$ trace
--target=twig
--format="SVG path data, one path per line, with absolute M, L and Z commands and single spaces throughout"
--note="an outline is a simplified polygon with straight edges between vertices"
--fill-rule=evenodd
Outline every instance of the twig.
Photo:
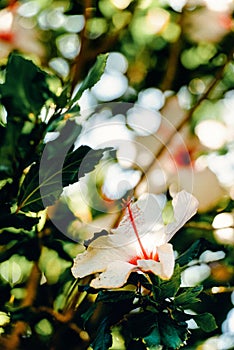
M 53 317 L 57 321 L 61 323 L 68 323 L 72 318 L 74 313 L 72 309 L 71 309 L 65 314 L 60 313 L 56 311 L 55 310 L 45 306 L 41 306 L 35 309 L 35 310 L 39 312 L 43 312 L 47 313 Z
M 91 8 L 92 10 L 92 0 L 84 0 L 84 9 L 83 11 L 85 19 L 85 25 L 83 29 L 80 34 L 80 38 L 81 46 L 80 51 L 78 55 L 75 59 L 71 71 L 72 93 L 78 82 L 82 79 L 82 75 L 84 72 L 87 63 L 92 61 L 96 58 L 98 54 L 106 52 L 110 50 L 117 41 L 124 28 L 128 26 L 130 20 L 123 26 L 118 30 L 114 31 L 106 36 L 100 41 L 95 46 L 95 40 L 90 40 L 87 36 L 87 27 L 86 25 L 88 20 L 91 19 L 92 15 Z M 93 44 L 92 46 L 89 44 Z
M 164 78 L 161 84 L 161 91 L 170 90 L 174 81 L 177 70 L 177 65 L 179 57 L 181 46 L 181 41 L 179 38 L 179 40 L 171 45 L 169 57 L 168 62 L 168 68 L 165 73 Z
M 87 61 L 88 47 L 87 42 L 87 38 L 85 34 L 86 32 L 86 26 L 87 22 L 91 17 L 91 11 L 90 11 L 92 3 L 92 0 L 85 0 L 84 3 L 83 13 L 85 20 L 85 24 L 80 34 L 80 40 L 81 44 L 80 51 L 73 63 L 73 66 L 71 70 L 72 90 L 73 91 L 77 83 L 80 79 L 80 76 L 86 61 Z
M 169 57 L 167 63 L 167 69 L 164 76 L 163 80 L 161 84 L 161 89 L 162 91 L 169 90 L 171 89 L 176 75 L 179 60 L 181 48 L 181 43 L 182 28 L 183 18 L 184 12 L 182 12 L 179 18 L 178 24 L 181 28 L 181 32 L 177 41 L 171 44 L 170 48 Z

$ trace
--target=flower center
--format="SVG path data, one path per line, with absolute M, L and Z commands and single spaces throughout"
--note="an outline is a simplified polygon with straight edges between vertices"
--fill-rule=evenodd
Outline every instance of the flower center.
M 148 255 L 147 256 L 146 260 L 149 259 L 159 262 L 159 257 L 157 251 L 155 254 L 152 252 Z M 138 255 L 137 255 L 133 257 L 128 261 L 128 262 L 134 265 L 137 265 L 137 261 L 142 259 L 142 256 Z

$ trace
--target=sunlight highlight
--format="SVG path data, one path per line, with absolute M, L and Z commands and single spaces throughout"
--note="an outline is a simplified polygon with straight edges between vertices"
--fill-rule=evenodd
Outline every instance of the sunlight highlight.
M 223 147 L 227 139 L 227 130 L 223 123 L 213 120 L 206 120 L 201 122 L 196 126 L 195 131 L 201 143 L 205 146 L 211 149 L 217 149 Z
M 212 226 L 216 229 L 224 228 L 229 227 L 234 225 L 234 218 L 232 214 L 227 212 L 223 213 L 221 213 L 215 216 L 214 220 L 213 221 Z

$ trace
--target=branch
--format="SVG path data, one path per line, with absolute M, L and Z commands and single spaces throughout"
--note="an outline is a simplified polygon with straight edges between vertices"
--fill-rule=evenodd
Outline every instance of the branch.
M 170 48 L 169 57 L 167 63 L 167 69 L 164 76 L 163 80 L 161 84 L 161 90 L 163 91 L 172 89 L 172 87 L 176 74 L 180 56 L 181 46 L 182 43 L 181 38 L 182 32 L 183 16 L 184 12 L 182 12 L 179 18 L 178 24 L 181 28 L 181 32 L 177 41 L 171 44 Z
M 154 167 L 155 163 L 157 160 L 162 154 L 167 147 L 171 142 L 176 134 L 188 123 L 196 109 L 200 106 L 203 101 L 208 98 L 213 89 L 214 89 L 221 79 L 227 66 L 232 59 L 233 57 L 233 50 L 230 54 L 228 59 L 226 63 L 222 66 L 221 66 L 212 82 L 210 84 L 207 88 L 205 92 L 201 95 L 197 102 L 184 116 L 181 120 L 177 128 L 174 128 L 171 134 L 165 142 L 161 144 L 161 146 L 157 151 L 152 161 L 148 166 L 142 175 L 134 190 L 134 194 L 136 194 L 137 190 L 138 187 L 143 183 L 151 169 Z
M 92 18 L 92 14 L 91 10 L 92 6 L 92 0 L 84 0 L 84 9 L 83 11 L 85 19 L 85 25 L 83 29 L 80 34 L 80 38 L 81 46 L 80 51 L 77 57 L 75 59 L 71 71 L 72 91 L 74 91 L 75 85 L 83 78 L 83 74 L 87 64 L 92 61 L 96 58 L 98 54 L 103 53 L 109 51 L 112 46 L 116 43 L 123 29 L 127 27 L 130 23 L 130 19 L 119 29 L 110 33 L 95 45 L 95 40 L 90 40 L 87 36 L 87 31 L 86 24 L 88 20 Z M 91 46 L 90 44 L 94 44 Z

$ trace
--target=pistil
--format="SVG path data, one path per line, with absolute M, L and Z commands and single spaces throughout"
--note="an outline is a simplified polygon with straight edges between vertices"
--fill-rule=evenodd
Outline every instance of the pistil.
M 130 206 L 131 202 L 129 200 L 126 205 L 128 210 L 130 221 L 131 223 L 135 234 L 140 247 L 142 253 L 144 258 L 147 259 L 149 258 L 148 255 L 145 250 L 142 243 L 136 226 L 133 214 Z

